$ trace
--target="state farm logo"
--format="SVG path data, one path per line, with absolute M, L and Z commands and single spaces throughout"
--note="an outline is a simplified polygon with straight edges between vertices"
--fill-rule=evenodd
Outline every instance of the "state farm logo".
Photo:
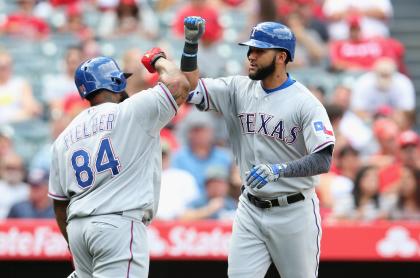
M 231 232 L 215 227 L 208 231 L 202 231 L 195 227 L 187 227 L 180 225 L 176 225 L 170 229 L 167 235 L 162 236 L 157 228 L 149 226 L 148 233 L 150 252 L 152 256 L 162 256 L 166 255 L 173 256 L 227 256 L 228 250 L 228 246 L 231 236 Z
M 396 226 L 390 228 L 386 233 L 385 238 L 379 241 L 376 246 L 377 251 L 381 256 L 389 258 L 398 256 L 405 258 L 413 257 L 420 253 L 419 246 L 418 242 L 414 239 L 410 237 L 409 229 L 401 226 Z

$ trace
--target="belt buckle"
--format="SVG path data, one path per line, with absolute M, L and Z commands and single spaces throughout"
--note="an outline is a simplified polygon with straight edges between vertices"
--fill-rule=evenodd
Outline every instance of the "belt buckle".
M 269 200 L 260 200 L 264 202 L 263 203 L 267 204 L 267 208 L 272 208 L 272 202 Z

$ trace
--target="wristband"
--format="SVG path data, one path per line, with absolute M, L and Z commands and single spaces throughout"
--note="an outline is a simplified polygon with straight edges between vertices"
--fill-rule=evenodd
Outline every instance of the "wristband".
M 181 70 L 185 72 L 189 72 L 193 71 L 197 69 L 197 60 L 198 44 L 193 44 L 186 42 L 185 42 L 182 56 L 181 61 Z

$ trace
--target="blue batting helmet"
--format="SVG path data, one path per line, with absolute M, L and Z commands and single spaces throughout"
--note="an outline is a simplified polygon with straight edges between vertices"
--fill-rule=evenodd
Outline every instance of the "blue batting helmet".
M 288 27 L 282 24 L 275 22 L 262 22 L 253 27 L 249 40 L 245 42 L 238 44 L 242 45 L 251 46 L 251 47 L 268 49 L 276 48 L 284 50 L 288 53 L 290 60 L 293 61 L 295 49 L 296 41 L 295 35 L 293 33 Z
M 84 98 L 100 89 L 105 89 L 114 93 L 120 93 L 124 91 L 126 87 L 126 80 L 131 74 L 122 72 L 115 61 L 111 58 L 107 57 L 97 57 L 86 61 L 79 65 L 75 72 L 75 83 L 81 97 Z

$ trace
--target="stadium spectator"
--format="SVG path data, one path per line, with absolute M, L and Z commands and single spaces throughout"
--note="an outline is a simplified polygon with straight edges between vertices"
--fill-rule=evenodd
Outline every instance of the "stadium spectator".
M 360 159 L 358 151 L 353 148 L 349 145 L 344 145 L 344 146 L 336 150 L 337 154 L 333 158 L 333 166 L 331 171 L 335 173 L 346 177 L 350 179 L 350 180 L 354 180 L 360 167 L 361 167 L 362 163 Z
M 420 149 L 419 151 L 420 143 L 420 138 L 416 131 L 408 130 L 401 133 L 398 137 L 398 142 L 400 151 L 399 152 L 399 157 L 402 165 L 411 169 L 418 171 L 420 171 Z
M 331 68 L 336 71 L 362 71 L 371 70 L 377 60 L 383 57 L 388 57 L 394 60 L 400 67 L 400 71 L 405 69 L 404 62 L 400 62 L 404 55 L 404 48 L 402 44 L 395 39 L 378 37 L 372 38 L 364 38 L 361 29 L 361 19 L 357 16 L 349 16 L 347 20 L 349 27 L 349 39 L 333 41 L 330 44 L 329 56 L 331 63 Z
M 125 0 L 101 0 L 96 3 L 101 11 L 101 18 L 98 27 L 98 35 L 105 38 L 116 37 L 139 36 L 150 38 L 156 38 L 159 31 L 157 18 L 154 12 L 150 7 L 147 1 Z
M 79 1 L 66 6 L 65 11 L 65 23 L 59 27 L 57 31 L 64 34 L 74 35 L 81 40 L 85 40 L 94 36 L 93 30 L 84 22 L 83 11 L 82 7 Z
M 405 167 L 403 167 L 402 170 L 400 185 L 399 187 L 397 201 L 394 206 L 390 211 L 390 219 L 397 220 L 414 220 L 419 221 L 420 219 L 420 173 L 416 170 Z
M 337 153 L 341 151 L 340 150 L 348 145 L 348 140 L 342 134 L 339 128 L 341 122 L 343 117 L 344 111 L 340 106 L 333 104 L 325 104 L 324 106 L 326 110 L 332 126 L 336 140 L 335 141 L 335 145 L 334 149 L 336 154 Z M 332 156 L 335 157 L 335 155 Z
M 313 0 L 277 0 L 273 1 L 277 4 L 277 12 L 279 16 L 279 20 L 285 22 L 287 18 L 290 14 L 297 13 L 306 26 L 311 30 L 316 31 L 323 42 L 327 42 L 329 39 L 328 31 L 324 22 L 324 17 L 322 13 L 322 8 L 317 1 Z
M 4 156 L 2 158 L 0 166 L 0 219 L 5 218 L 13 205 L 17 203 L 28 199 L 29 195 L 29 188 L 27 184 L 23 182 L 25 175 L 25 170 L 23 161 L 21 157 L 17 154 L 13 152 L 9 152 Z
M 350 104 L 352 91 L 351 88 L 343 83 L 336 86 L 333 91 L 331 95 L 331 99 L 330 103 L 333 105 L 336 105 L 340 107 L 345 111 L 338 126 L 335 130 L 336 132 L 339 131 L 341 135 L 345 138 L 348 143 L 359 152 L 361 156 L 365 156 L 371 154 L 375 151 L 375 147 L 372 141 L 374 141 L 373 135 L 369 125 L 367 124 L 357 115 L 350 109 Z
M 13 76 L 12 71 L 13 63 L 11 55 L 4 50 L 0 49 L 0 112 L 1 110 L 0 125 L 28 120 L 41 114 L 42 112 L 42 108 L 33 96 L 30 84 L 24 79 L 20 77 Z
M 122 60 L 122 68 L 124 72 L 129 72 L 134 74 L 127 80 L 127 84 L 126 91 L 130 96 L 136 93 L 148 88 L 153 85 L 157 82 L 158 75 L 154 74 L 151 74 L 142 67 L 139 67 L 138 58 L 142 56 L 141 50 L 137 48 L 130 48 L 123 53 Z
M 295 52 L 296 58 L 291 65 L 293 69 L 297 68 L 308 67 L 321 66 L 326 63 L 326 59 L 327 55 L 326 46 L 324 42 L 316 30 L 313 29 L 307 24 L 299 13 L 292 13 L 286 18 L 286 23 L 289 27 L 294 33 L 296 37 L 297 42 Z
M 82 0 L 49 0 L 51 4 L 52 5 L 56 7 L 56 6 L 69 5 L 76 4 L 80 2 Z
M 346 39 L 349 37 L 349 29 L 345 19 L 349 16 L 361 16 L 361 25 L 363 37 L 386 37 L 389 35 L 388 20 L 391 18 L 393 11 L 392 5 L 390 0 L 325 0 L 323 7 L 323 12 L 326 18 L 329 22 L 328 29 L 331 40 Z
M 345 145 L 335 150 L 334 154 L 332 170 L 328 173 L 321 175 L 316 189 L 320 199 L 320 205 L 322 213 L 325 217 L 326 213 L 330 219 L 342 219 L 348 217 L 349 210 L 351 210 L 353 206 L 353 198 L 352 191 L 354 187 L 354 180 L 361 166 L 361 161 L 358 152 L 349 145 Z
M 33 14 L 35 5 L 36 5 L 36 0 L 17 0 L 18 10 L 8 15 L 7 16 L 4 22 L 0 24 L 0 33 L 11 35 L 21 38 L 28 39 L 43 39 L 47 37 L 50 31 L 48 25 L 45 21 L 38 17 Z
M 221 220 L 232 220 L 238 203 L 229 195 L 228 169 L 217 167 L 209 167 L 205 175 L 205 186 L 206 194 L 195 200 L 189 204 L 189 207 L 181 217 L 182 220 L 216 219 Z
M 316 98 L 324 105 L 328 104 L 327 103 L 326 94 L 325 88 L 323 86 L 313 85 L 307 85 L 307 87 Z
M 415 93 L 412 81 L 404 75 L 396 71 L 396 64 L 392 59 L 386 58 L 381 58 L 375 63 L 373 71 L 364 74 L 356 80 L 353 90 L 351 103 L 351 107 L 363 120 L 370 121 L 379 108 L 386 105 L 392 107 L 395 114 L 399 114 L 405 119 L 403 129 L 412 126 L 414 120 L 415 98 Z
M 81 42 L 81 46 L 83 55 L 83 61 L 101 55 L 101 49 L 98 40 L 95 38 L 90 38 Z
M 1 161 L 6 154 L 13 151 L 13 143 L 12 139 L 13 133 L 14 132 L 12 128 L 8 126 L 1 126 L 0 131 L 0 163 L 1 165 Z
M 28 182 L 30 187 L 29 199 L 15 204 L 11 208 L 7 217 L 10 218 L 54 218 L 55 216 L 51 200 L 47 195 L 48 191 L 49 171 L 42 169 L 33 169 L 29 174 L 28 178 Z
M 230 188 L 229 193 L 232 198 L 237 202 L 239 201 L 239 198 L 242 193 L 242 192 L 241 188 L 243 183 L 241 179 L 240 170 L 237 164 L 233 162 L 231 169 L 230 168 L 229 180 Z
M 171 150 L 169 144 L 162 140 L 162 170 L 161 185 L 159 206 L 156 217 L 159 219 L 170 220 L 178 219 L 185 211 L 189 203 L 200 197 L 199 190 L 193 176 L 188 172 L 184 170 L 173 168 L 170 166 L 171 154 Z
M 379 186 L 378 173 L 376 167 L 370 166 L 363 166 L 358 172 L 354 181 L 354 187 L 353 191 L 354 199 L 354 210 L 350 210 L 348 216 L 350 219 L 359 220 L 364 220 L 369 221 L 387 218 L 387 212 L 385 208 L 386 206 L 383 199 L 380 194 L 379 190 Z
M 398 159 L 398 153 L 399 149 L 397 139 L 399 132 L 399 128 L 393 120 L 388 118 L 377 118 L 373 124 L 373 132 L 379 146 L 378 152 L 368 157 L 368 163 L 377 167 L 379 178 L 379 189 L 382 195 L 394 195 L 398 188 L 401 169 L 401 164 Z
M 173 31 L 176 36 L 180 37 L 184 37 L 184 18 L 190 16 L 200 16 L 206 20 L 206 30 L 200 41 L 200 54 L 198 57 L 198 62 L 201 66 L 201 73 L 203 76 L 212 77 L 218 76 L 225 71 L 225 59 L 219 53 L 217 44 L 223 36 L 223 28 L 220 22 L 220 12 L 207 0 L 189 0 L 186 5 L 180 8 L 175 16 L 173 27 Z
M 63 63 L 64 67 L 63 72 L 59 74 L 48 74 L 44 77 L 43 82 L 43 100 L 49 105 L 50 113 L 52 118 L 60 117 L 62 115 L 64 102 L 67 96 L 72 95 L 79 96 L 77 89 L 74 83 L 74 73 L 77 67 L 82 61 L 82 49 L 78 46 L 72 46 L 67 49 Z
M 51 159 L 51 146 L 54 141 L 67 126 L 70 122 L 73 116 L 69 114 L 64 114 L 59 117 L 54 118 L 49 122 L 50 128 L 50 133 L 49 140 L 43 144 L 39 146 L 37 152 L 33 156 L 30 162 L 29 169 L 31 171 L 34 169 L 50 169 Z M 81 97 L 77 96 L 79 99 Z
M 183 121 L 183 124 L 186 129 L 187 139 L 186 144 L 182 146 L 174 155 L 172 161 L 172 167 L 185 170 L 191 173 L 195 178 L 200 190 L 200 194 L 205 194 L 205 185 L 204 187 L 205 175 L 207 169 L 213 166 L 218 166 L 226 169 L 230 169 L 232 162 L 232 158 L 227 149 L 215 146 L 214 141 L 214 121 L 211 114 L 205 113 L 196 110 L 192 110 L 195 112 L 190 112 Z

